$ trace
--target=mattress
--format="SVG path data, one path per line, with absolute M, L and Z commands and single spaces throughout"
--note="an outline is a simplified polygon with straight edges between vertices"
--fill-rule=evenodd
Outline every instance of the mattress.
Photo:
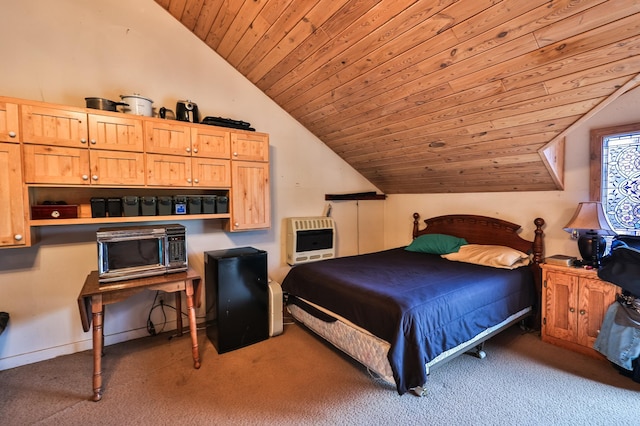
M 327 322 L 314 316 L 298 306 L 291 304 L 286 307 L 293 317 L 315 333 L 363 365 L 386 383 L 396 386 L 391 366 L 388 360 L 388 352 L 390 348 L 390 343 L 377 337 L 366 330 L 331 312 L 310 302 L 304 301 L 310 305 L 328 315 L 334 317 L 335 321 Z M 532 308 L 528 307 L 510 316 L 500 323 L 486 329 L 469 340 L 440 354 L 425 365 L 426 374 L 435 366 L 441 364 L 483 342 L 531 313 Z

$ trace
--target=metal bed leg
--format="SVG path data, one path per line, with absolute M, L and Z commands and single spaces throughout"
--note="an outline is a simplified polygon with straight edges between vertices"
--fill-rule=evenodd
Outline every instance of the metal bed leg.
M 468 353 L 480 359 L 484 359 L 486 356 L 486 352 L 483 350 L 484 346 L 484 342 L 482 342 L 469 351 Z

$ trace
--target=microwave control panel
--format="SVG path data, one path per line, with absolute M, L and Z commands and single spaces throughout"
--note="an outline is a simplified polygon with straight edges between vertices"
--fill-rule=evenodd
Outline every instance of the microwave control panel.
M 168 263 L 173 266 L 182 264 L 187 265 L 186 233 L 184 227 L 180 226 L 174 227 L 167 227 L 166 231 L 167 235 L 168 247 L 167 253 L 169 258 Z

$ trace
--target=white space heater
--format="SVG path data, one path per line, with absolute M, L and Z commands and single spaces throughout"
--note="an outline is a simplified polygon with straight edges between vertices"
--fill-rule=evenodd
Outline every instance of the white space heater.
M 268 291 L 269 297 L 269 336 L 272 337 L 282 334 L 283 330 L 283 296 L 281 286 L 278 282 L 269 279 Z
M 292 266 L 297 264 L 327 259 L 335 257 L 335 240 L 336 236 L 334 220 L 330 217 L 320 216 L 318 217 L 299 217 L 286 219 L 286 249 L 287 263 Z

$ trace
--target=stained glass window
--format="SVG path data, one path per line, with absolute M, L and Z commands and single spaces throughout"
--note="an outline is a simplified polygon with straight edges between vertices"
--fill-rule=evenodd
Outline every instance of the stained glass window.
M 601 189 L 602 203 L 606 214 L 612 227 L 618 234 L 635 235 L 640 235 L 640 132 L 628 134 L 603 137 L 602 154 L 602 180 Z

